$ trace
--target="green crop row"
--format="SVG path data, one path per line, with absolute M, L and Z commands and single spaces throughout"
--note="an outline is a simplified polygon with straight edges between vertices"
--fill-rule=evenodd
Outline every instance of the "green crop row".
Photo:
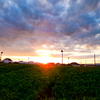
M 38 65 L 20 64 L 0 64 L 0 100 L 100 100 L 100 94 L 99 96 L 100 90 L 100 76 L 99 78 L 100 72 L 100 67 L 76 67 L 61 65 L 60 66 L 54 65 L 51 66 L 47 65 Z

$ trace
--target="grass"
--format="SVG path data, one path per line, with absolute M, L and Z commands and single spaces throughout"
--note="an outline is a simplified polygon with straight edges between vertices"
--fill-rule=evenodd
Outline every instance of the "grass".
M 62 66 L 54 66 L 40 65 L 36 65 L 18 64 L 0 64 L 0 100 L 100 100 L 100 94 L 99 96 L 100 90 L 100 76 L 99 78 L 100 72 L 100 67 L 75 67 L 60 65 Z

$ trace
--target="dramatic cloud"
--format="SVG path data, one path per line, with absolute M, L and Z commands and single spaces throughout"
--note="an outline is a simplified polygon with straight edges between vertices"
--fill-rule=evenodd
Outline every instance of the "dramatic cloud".
M 57 52 L 63 49 L 65 52 L 65 56 L 66 58 L 69 54 L 71 57 L 71 55 L 76 57 L 73 53 L 73 52 L 78 54 L 85 53 L 83 54 L 88 53 L 90 58 L 91 53 L 94 53 L 95 50 L 99 51 L 100 47 L 100 0 L 41 0 L 0 0 L 0 50 L 6 52 L 6 54 L 17 56 L 17 55 L 26 56 L 35 56 L 39 55 L 36 52 L 37 50 L 44 49 L 52 51 L 57 51 L 54 55 L 51 51 L 51 55 L 55 57 L 60 57 L 60 56 Z

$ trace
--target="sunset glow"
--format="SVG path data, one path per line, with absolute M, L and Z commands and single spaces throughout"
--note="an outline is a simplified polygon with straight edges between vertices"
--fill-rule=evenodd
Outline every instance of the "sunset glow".
M 79 63 L 83 62 L 84 63 L 87 61 L 89 63 L 91 59 L 93 63 L 93 59 L 94 53 L 96 56 L 96 61 L 97 59 L 100 64 L 99 60 L 100 58 L 100 0 L 48 0 L 0 0 L 0 48 L 1 52 L 3 52 L 2 56 L 2 60 L 5 58 L 10 58 L 15 61 L 31 61 L 44 63 L 51 62 L 57 62 L 61 63 L 62 59 L 61 50 L 63 50 L 63 57 L 64 63 L 68 63 L 68 57 L 70 58 L 69 62 L 71 62 L 75 61 Z
M 38 50 L 35 52 L 39 53 L 37 54 L 43 57 L 45 56 L 45 57 L 49 56 L 48 57 L 50 56 L 50 51 L 48 50 Z

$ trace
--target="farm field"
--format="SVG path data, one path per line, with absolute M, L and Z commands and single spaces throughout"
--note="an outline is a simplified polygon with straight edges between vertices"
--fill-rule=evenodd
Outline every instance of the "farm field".
M 2 64 L 4 63 L 0 64 L 0 100 L 100 100 L 100 67 L 76 67 L 61 65 L 60 66 L 54 65 L 43 65 L 21 64 Z

